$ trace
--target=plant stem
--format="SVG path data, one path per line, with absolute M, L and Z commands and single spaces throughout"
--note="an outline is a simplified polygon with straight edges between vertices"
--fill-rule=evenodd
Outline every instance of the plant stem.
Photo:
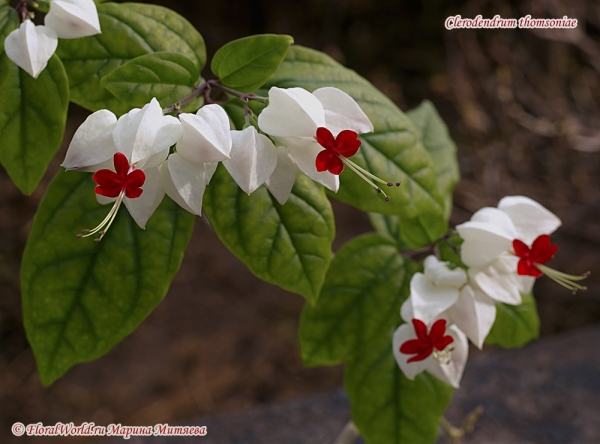
M 360 435 L 358 430 L 353 422 L 349 421 L 344 427 L 334 442 L 334 444 L 353 444 Z

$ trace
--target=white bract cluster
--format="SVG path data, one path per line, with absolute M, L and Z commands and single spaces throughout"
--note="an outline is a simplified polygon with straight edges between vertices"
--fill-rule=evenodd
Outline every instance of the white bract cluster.
M 45 25 L 37 26 L 28 18 L 23 21 L 18 29 L 11 32 L 4 41 L 4 47 L 7 57 L 36 79 L 44 69 L 58 46 L 58 38 L 71 39 L 89 36 L 101 33 L 99 18 L 94 0 L 50 0 L 50 9 L 44 20 Z
M 535 279 L 545 274 L 571 290 L 586 289 L 575 282 L 586 276 L 570 276 L 543 265 L 553 257 L 558 247 L 550 243 L 550 236 L 562 223 L 556 216 L 532 199 L 520 195 L 502 198 L 497 208 L 484 208 L 476 212 L 470 220 L 455 227 L 462 240 L 461 259 L 466 269 L 439 260 L 434 256 L 426 257 L 423 273 L 415 273 L 410 284 L 410 296 L 401 307 L 401 317 L 407 323 L 400 326 L 394 334 L 393 350 L 397 363 L 408 378 L 412 379 L 421 371 L 426 370 L 454 387 L 458 387 L 467 358 L 466 337 L 476 346 L 481 348 L 495 321 L 497 303 L 520 305 L 522 300 L 521 294 L 530 293 Z
M 280 204 L 285 204 L 291 192 L 298 169 L 336 192 L 339 186 L 338 175 L 343 168 L 335 168 L 335 172 L 319 171 L 323 162 L 326 166 L 345 161 L 361 146 L 356 135 L 373 129 L 368 118 L 350 96 L 335 88 L 322 88 L 312 93 L 300 88 L 283 89 L 272 88 L 269 93 L 270 102 L 258 119 L 259 128 L 267 134 L 261 134 L 253 125 L 240 130 L 232 130 L 228 116 L 221 106 L 214 104 L 205 105 L 195 114 L 182 113 L 177 117 L 165 116 L 156 98 L 141 109 L 134 109 L 119 118 L 106 109 L 91 114 L 78 129 L 69 147 L 63 166 L 68 170 L 93 171 L 99 203 L 116 202 L 107 217 L 96 229 L 86 230 L 79 236 L 89 236 L 99 233 L 99 241 L 114 219 L 122 201 L 140 227 L 144 228 L 147 221 L 160 203 L 165 193 L 186 210 L 201 216 L 204 193 L 220 161 L 243 191 L 250 194 L 264 184 Z M 168 153 L 174 144 L 174 153 Z

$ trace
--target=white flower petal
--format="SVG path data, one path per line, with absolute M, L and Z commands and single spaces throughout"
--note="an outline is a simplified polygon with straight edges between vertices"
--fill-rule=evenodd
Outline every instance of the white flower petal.
M 271 176 L 276 167 L 277 161 L 277 150 L 269 138 L 257 132 L 255 127 L 250 126 L 243 130 L 231 132 L 232 142 L 231 158 L 222 162 L 232 177 L 244 192 L 251 194 Z
M 99 110 L 88 117 L 77 130 L 70 144 L 64 161 L 62 165 L 65 169 L 78 170 L 97 165 L 112 159 L 117 150 L 113 140 L 112 133 L 117 121 L 116 116 L 111 112 L 107 110 Z
M 287 148 L 278 146 L 277 149 L 277 165 L 272 175 L 265 181 L 265 185 L 280 204 L 282 205 L 287 202 L 295 181 L 296 172 L 297 168 L 295 163 L 291 157 Z
M 51 28 L 55 31 L 59 38 L 71 39 L 89 36 L 101 33 L 101 30 L 96 6 L 93 0 L 52 0 L 50 4 L 50 9 L 44 20 L 45 25 Z
M 527 197 L 521 196 L 508 196 L 499 201 L 498 208 L 506 213 L 510 217 L 514 224 L 517 231 L 517 238 L 530 246 L 537 237 L 542 234 L 551 234 L 562 224 L 559 218 L 537 202 Z
M 161 185 L 167 195 L 180 206 L 187 211 L 193 214 L 196 214 L 194 210 L 188 206 L 179 193 L 174 183 L 170 173 L 166 162 L 159 167 Z
M 205 173 L 205 163 L 191 163 L 176 153 L 170 155 L 167 161 L 167 167 L 176 190 L 188 207 L 192 209 L 192 213 L 201 216 L 202 212 L 202 201 L 206 186 Z
M 465 271 L 461 268 L 456 268 L 452 269 L 448 268 L 449 263 L 440 261 L 433 255 L 429 255 L 424 262 L 424 274 L 434 286 L 445 286 L 457 288 L 457 289 L 463 286 L 467 281 L 467 276 Z
M 213 162 L 221 161 L 229 158 L 231 150 L 232 143 L 229 120 L 227 114 L 221 106 L 214 104 L 210 104 L 201 108 L 196 115 L 192 114 L 181 114 L 179 118 L 182 124 L 183 133 L 181 138 L 177 144 L 177 152 L 184 158 L 190 162 L 198 163 Z
M 344 92 L 334 87 L 325 87 L 314 90 L 313 95 L 322 103 L 325 113 L 326 126 L 335 136 L 343 130 L 352 130 L 359 134 L 371 132 L 375 129 L 369 119 L 353 98 Z
M 412 302 L 412 307 L 415 318 L 420 320 L 429 325 L 431 321 L 454 304 L 457 300 L 459 296 L 459 291 L 457 287 L 443 286 L 436 286 L 422 273 L 415 273 L 412 278 L 410 284 L 410 298 Z
M 422 361 L 418 361 L 409 363 L 407 362 L 413 355 L 404 354 L 399 351 L 402 344 L 408 340 L 417 339 L 412 324 L 407 323 L 399 326 L 396 330 L 393 336 L 393 340 L 392 344 L 393 348 L 393 353 L 397 363 L 404 374 L 409 380 L 414 380 L 415 376 L 431 366 L 431 361 L 435 361 L 432 356 L 429 357 Z
M 495 208 L 487 208 L 482 209 L 475 213 L 471 220 L 462 224 L 456 226 L 456 230 L 464 241 L 461 247 L 461 258 L 465 265 L 470 266 L 481 266 L 496 258 L 499 254 L 512 248 L 512 242 L 516 237 L 516 230 L 512 221 L 508 215 L 502 211 Z
M 36 26 L 28 19 L 21 23 L 20 27 L 9 34 L 4 41 L 4 47 L 7 57 L 33 77 L 37 78 L 47 65 L 48 62 L 56 50 L 58 42 L 56 33 L 51 29 L 45 26 Z
M 469 269 L 469 275 L 470 279 L 476 282 L 483 292 L 496 301 L 514 305 L 518 305 L 522 303 L 522 298 L 520 293 L 521 283 L 516 271 L 519 258 L 506 252 L 484 267 L 474 267 Z
M 484 341 L 492 327 L 494 323 L 496 315 L 496 307 L 494 301 L 479 290 L 474 289 L 471 285 L 466 285 L 461 291 L 458 301 L 449 309 L 447 313 L 452 323 L 456 324 L 479 349 L 481 349 Z
M 412 301 L 410 297 L 408 297 L 404 302 L 401 307 L 400 313 L 402 318 L 405 322 L 410 323 L 413 318 L 415 317 L 412 305 Z
M 213 176 L 216 171 L 218 166 L 218 162 L 208 162 L 206 163 L 205 164 L 205 175 L 206 185 L 208 185 Z
M 142 187 L 143 193 L 139 198 L 124 198 L 124 202 L 130 214 L 140 228 L 144 229 L 148 220 L 162 201 L 165 193 L 160 181 L 160 172 L 158 167 L 144 170 L 146 179 Z
M 306 175 L 316 182 L 321 184 L 333 191 L 337 192 L 339 188 L 339 176 L 329 173 L 328 171 L 318 172 L 316 168 L 316 157 L 323 148 L 317 143 L 313 141 L 304 141 L 297 139 L 294 144 L 288 143 L 288 146 L 290 155 L 300 170 Z
M 452 344 L 448 347 L 453 349 L 450 362 L 447 364 L 441 364 L 434 360 L 437 366 L 432 365 L 431 367 L 427 369 L 428 371 L 441 380 L 456 388 L 459 388 L 461 378 L 465 368 L 468 356 L 468 344 L 466 335 L 455 325 L 452 325 L 447 328 L 446 334 L 452 336 L 454 340 Z
M 141 109 L 134 109 L 119 118 L 115 127 L 113 134 L 114 141 L 117 149 L 129 158 L 132 165 L 147 159 L 153 155 L 171 147 L 180 139 L 182 131 L 179 120 L 171 116 L 163 116 L 162 109 L 156 99 L 155 98 Z
M 258 118 L 258 125 L 261 130 L 270 135 L 277 137 L 316 137 L 316 128 L 326 126 L 325 113 L 321 102 L 312 94 L 301 88 L 291 88 L 285 89 L 273 87 L 269 91 L 269 104 L 261 113 Z

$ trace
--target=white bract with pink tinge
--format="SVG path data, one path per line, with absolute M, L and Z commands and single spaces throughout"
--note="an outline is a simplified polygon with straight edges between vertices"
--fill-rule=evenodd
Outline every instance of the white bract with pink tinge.
M 78 129 L 73 138 L 62 166 L 69 170 L 95 172 L 94 179 L 98 185 L 95 191 L 99 202 L 103 204 L 115 202 L 113 208 L 105 220 L 93 230 L 84 230 L 85 235 L 100 233 L 100 239 L 114 219 L 121 203 L 124 202 L 132 217 L 141 228 L 145 228 L 146 223 L 161 202 L 165 193 L 161 185 L 159 167 L 167 158 L 170 147 L 180 139 L 182 132 L 180 121 L 172 116 L 164 116 L 158 100 L 154 99 L 141 109 L 133 109 L 117 119 L 113 113 L 107 110 L 101 110 L 91 114 Z M 113 164 L 116 172 L 112 172 Z
M 337 88 L 329 87 L 320 88 L 311 93 L 301 88 L 282 88 L 272 87 L 269 91 L 269 104 L 258 117 L 258 127 L 273 138 L 277 146 L 286 147 L 278 150 L 276 168 L 268 183 L 268 187 L 280 203 L 285 203 L 293 185 L 296 170 L 295 165 L 305 174 L 336 193 L 339 187 L 339 175 L 345 165 L 355 168 L 346 162 L 348 157 L 354 154 L 360 145 L 356 135 L 373 131 L 373 126 L 369 119 L 356 102 L 347 94 Z
M 474 282 L 468 281 L 467 273 L 461 268 L 451 268 L 450 263 L 440 261 L 434 256 L 428 256 L 424 262 L 424 273 L 414 273 L 410 283 L 410 297 L 402 304 L 401 313 L 403 319 L 419 319 L 428 325 L 437 319 L 444 318 L 464 332 L 467 336 L 478 348 L 482 348 L 483 343 L 494 323 L 496 314 L 495 302 L 481 291 Z
M 230 159 L 232 144 L 229 119 L 223 108 L 215 104 L 203 106 L 196 114 L 179 114 L 182 128 L 182 135 L 176 146 L 176 151 L 169 156 L 166 163 L 161 166 L 161 181 L 166 193 L 183 208 L 196 215 L 201 215 L 203 197 L 206 187 L 215 171 L 219 161 Z
M 35 26 L 31 20 L 27 19 L 22 22 L 19 28 L 11 32 L 4 41 L 4 49 L 9 59 L 36 79 L 44 69 L 57 48 L 58 38 L 71 39 L 85 37 L 101 33 L 99 18 L 94 0 L 51 0 L 50 9 L 45 18 L 45 26 Z
M 522 196 L 509 196 L 500 200 L 497 208 L 485 207 L 475 213 L 470 221 L 457 225 L 456 229 L 463 241 L 461 248 L 461 259 L 469 268 L 469 277 L 483 292 L 496 301 L 518 306 L 522 302 L 521 293 L 530 293 L 536 276 L 518 273 L 518 265 L 521 259 L 513 250 L 513 242 L 520 241 L 531 246 L 538 237 L 551 234 L 561 225 L 560 219 L 541 205 L 529 198 Z

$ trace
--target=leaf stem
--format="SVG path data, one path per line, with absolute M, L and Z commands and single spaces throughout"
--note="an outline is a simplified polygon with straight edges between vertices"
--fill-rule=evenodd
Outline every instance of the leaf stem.
M 248 106 L 248 101 L 253 100 L 266 101 L 265 97 L 258 96 L 252 93 L 243 93 L 223 85 L 217 80 L 208 80 L 198 86 L 187 96 L 163 109 L 163 113 L 167 114 L 177 110 L 179 114 L 181 107 L 202 94 L 204 94 L 205 102 L 210 103 L 217 103 L 210 96 L 210 92 L 212 88 L 218 89 L 226 93 L 234 96 L 240 99 L 244 107 L 244 117 L 249 116 L 251 112 Z
M 413 257 L 418 256 L 422 254 L 429 253 L 436 251 L 437 245 L 441 242 L 447 239 L 455 234 L 454 230 L 450 230 L 431 244 L 425 247 L 416 250 L 402 251 L 401 254 L 406 257 Z

